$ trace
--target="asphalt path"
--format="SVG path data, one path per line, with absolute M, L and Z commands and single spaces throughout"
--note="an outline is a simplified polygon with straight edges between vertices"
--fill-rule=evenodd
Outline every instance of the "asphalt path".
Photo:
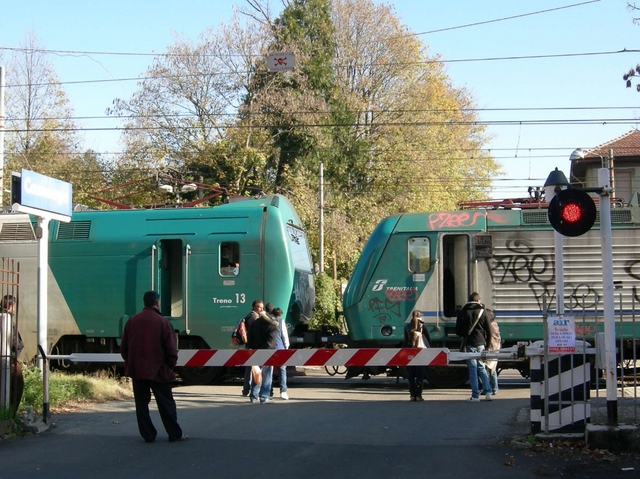
M 0 478 L 111 478 L 117 477 L 156 478 L 295 478 L 299 479 L 354 478 L 358 479 L 439 477 L 508 478 L 571 477 L 639 477 L 637 468 L 629 474 L 622 463 L 609 468 L 581 466 L 581 460 L 540 458 L 510 444 L 511 438 L 527 436 L 529 429 L 529 391 L 526 380 L 513 375 L 501 376 L 501 390 L 492 402 L 468 403 L 469 389 L 424 389 L 425 402 L 410 402 L 406 381 L 376 377 L 369 380 L 330 377 L 322 370 L 307 370 L 308 375 L 289 378 L 289 401 L 279 400 L 277 390 L 273 404 L 252 404 L 241 395 L 241 381 L 212 386 L 180 386 L 173 389 L 178 405 L 178 418 L 184 431 L 190 438 L 188 442 L 169 443 L 154 405 L 151 414 L 159 433 L 156 442 L 147 445 L 138 434 L 133 400 L 117 401 L 92 406 L 82 411 L 53 415 L 51 430 L 41 434 L 0 441 Z

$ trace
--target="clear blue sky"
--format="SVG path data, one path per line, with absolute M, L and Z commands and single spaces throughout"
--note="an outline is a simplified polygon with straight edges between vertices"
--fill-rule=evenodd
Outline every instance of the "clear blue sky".
M 446 70 L 455 86 L 468 88 L 482 110 L 480 119 L 493 122 L 514 121 L 516 125 L 491 125 L 488 131 L 493 137 L 488 146 L 503 166 L 505 178 L 494 182 L 494 197 L 526 196 L 526 186 L 541 185 L 556 165 L 568 175 L 570 154 L 576 148 L 590 148 L 615 138 L 633 129 L 640 110 L 640 93 L 624 88 L 622 74 L 640 61 L 640 53 L 570 56 L 537 59 L 487 60 L 493 58 L 612 52 L 640 49 L 640 27 L 633 24 L 626 0 L 603 0 L 589 3 L 585 0 L 398 0 L 386 2 L 394 5 L 399 18 L 415 33 L 430 32 L 417 36 L 445 61 L 480 59 L 486 60 L 447 62 Z M 27 31 L 34 31 L 45 49 L 87 52 L 112 52 L 161 53 L 174 42 L 173 32 L 195 40 L 206 27 L 215 28 L 230 17 L 233 5 L 244 5 L 244 0 L 184 0 L 180 2 L 161 0 L 64 1 L 26 0 L 11 2 L 5 0 L 1 8 L 0 47 L 18 47 L 23 43 Z M 61 82 L 132 78 L 143 75 L 152 57 L 140 56 L 60 54 L 51 57 Z M 135 80 L 105 83 L 63 84 L 77 117 L 103 116 L 115 97 L 128 98 L 137 89 Z M 117 133 L 97 131 L 84 133 L 85 147 L 100 152 L 117 151 Z M 89 128 L 118 126 L 117 119 L 77 120 L 78 125 Z M 531 120 L 593 120 L 591 124 L 530 125 Z M 523 108 L 554 108 L 559 110 L 528 111 Z M 523 15 L 551 9 L 556 10 L 533 15 Z M 6 61 L 10 52 L 0 50 Z M 591 110 L 584 107 L 598 107 L 607 109 Z M 521 109 L 517 111 L 503 111 L 499 109 Z M 450 28 L 489 22 L 461 28 Z M 582 3 L 569 8 L 557 8 Z

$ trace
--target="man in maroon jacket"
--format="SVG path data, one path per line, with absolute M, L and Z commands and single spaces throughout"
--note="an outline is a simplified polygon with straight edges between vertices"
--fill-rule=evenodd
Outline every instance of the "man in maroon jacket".
M 148 442 L 153 442 L 158 434 L 149 415 L 149 403 L 153 392 L 161 419 L 171 442 L 188 440 L 188 436 L 184 435 L 177 421 L 176 404 L 172 394 L 171 384 L 175 378 L 173 368 L 176 364 L 178 355 L 174 331 L 170 323 L 159 311 L 159 295 L 154 291 L 148 291 L 143 295 L 144 310 L 133 316 L 126 322 L 121 341 L 120 352 L 125 362 L 125 375 L 132 378 L 137 420 L 140 434 Z

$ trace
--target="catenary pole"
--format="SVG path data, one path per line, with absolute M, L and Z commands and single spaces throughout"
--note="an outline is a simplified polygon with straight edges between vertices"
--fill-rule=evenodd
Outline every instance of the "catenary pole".
M 4 191 L 4 145 L 5 123 L 5 68 L 0 65 L 0 207 L 2 206 L 4 198 L 3 199 Z
M 605 344 L 605 362 L 607 405 L 607 425 L 614 426 L 618 425 L 616 355 L 615 334 L 614 299 L 612 240 L 610 195 L 612 191 L 610 184 L 610 177 L 608 168 L 599 168 L 598 173 L 598 179 L 600 190 L 600 220 L 601 242 L 603 294 Z

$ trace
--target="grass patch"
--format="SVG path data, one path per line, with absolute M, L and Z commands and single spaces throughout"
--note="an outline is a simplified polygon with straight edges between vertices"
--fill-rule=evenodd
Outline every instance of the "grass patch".
M 131 384 L 128 378 L 119 379 L 105 372 L 94 373 L 89 375 L 69 374 L 63 372 L 55 371 L 50 373 L 49 380 L 49 407 L 52 412 L 56 410 L 69 410 L 85 404 L 96 403 L 133 397 Z M 23 369 L 25 385 L 23 395 L 19 410 L 23 411 L 30 407 L 36 412 L 41 412 L 43 404 L 43 381 L 36 366 L 28 366 Z

